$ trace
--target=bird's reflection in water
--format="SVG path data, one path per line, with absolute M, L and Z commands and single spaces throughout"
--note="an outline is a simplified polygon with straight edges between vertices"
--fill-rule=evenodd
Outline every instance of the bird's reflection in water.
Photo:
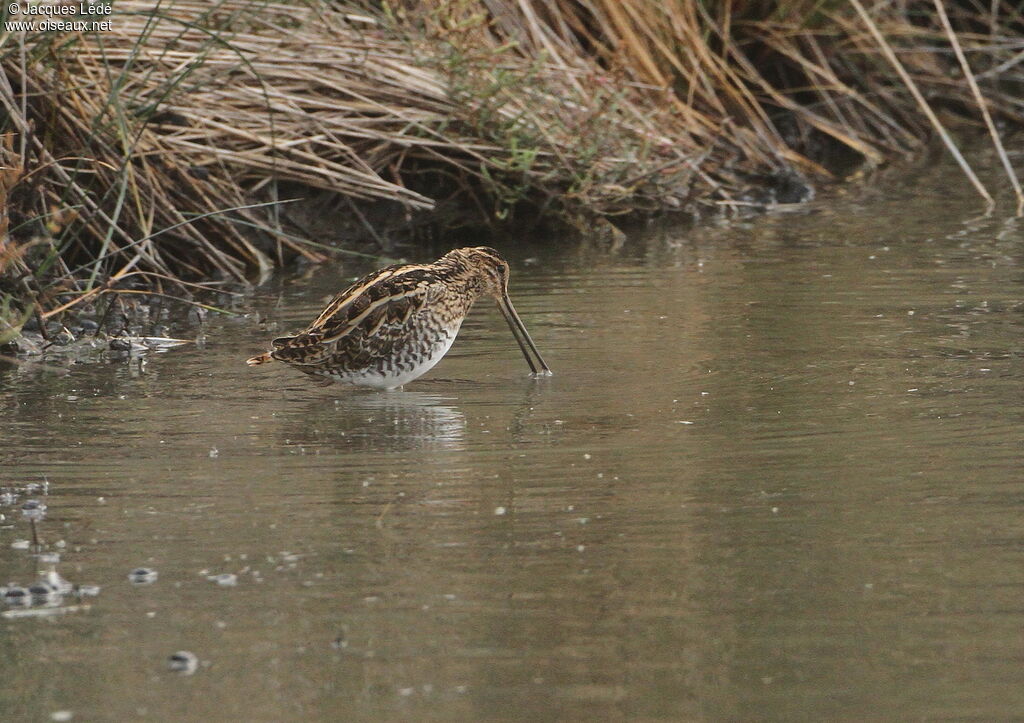
M 466 419 L 462 411 L 455 406 L 452 398 L 434 394 L 396 390 L 385 392 L 354 391 L 332 400 L 320 400 L 308 406 L 289 428 L 289 442 L 322 446 L 330 448 L 379 453 L 419 450 L 460 450 L 464 448 Z

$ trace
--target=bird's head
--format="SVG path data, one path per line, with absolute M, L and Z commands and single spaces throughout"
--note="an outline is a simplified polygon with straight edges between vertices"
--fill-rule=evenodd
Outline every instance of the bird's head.
M 508 283 L 510 270 L 509 265 L 498 251 L 488 246 L 460 248 L 453 251 L 448 255 L 456 255 L 469 271 L 482 281 L 482 292 L 489 294 L 497 298 L 506 297 L 508 293 Z
M 547 376 L 552 374 L 514 308 L 508 294 L 509 265 L 495 249 L 488 247 L 467 247 L 452 251 L 445 257 L 466 269 L 479 286 L 480 292 L 492 295 L 518 343 L 534 375 Z

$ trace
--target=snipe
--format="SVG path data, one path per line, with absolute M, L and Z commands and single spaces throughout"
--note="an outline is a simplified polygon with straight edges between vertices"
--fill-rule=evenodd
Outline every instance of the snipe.
M 424 265 L 406 264 L 392 265 L 367 275 L 334 297 L 317 319 L 302 333 L 272 340 L 273 350 L 247 360 L 248 365 L 258 365 L 277 359 L 329 384 L 332 380 L 382 389 L 396 388 L 414 380 L 436 365 L 450 348 L 469 310 L 480 295 L 493 295 L 534 375 L 552 374 L 511 303 L 508 293 L 509 264 L 495 250 L 487 247 L 457 248 L 433 263 Z

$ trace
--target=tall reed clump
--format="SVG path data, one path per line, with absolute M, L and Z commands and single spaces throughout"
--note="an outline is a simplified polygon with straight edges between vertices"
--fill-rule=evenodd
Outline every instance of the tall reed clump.
M 354 204 L 388 203 L 426 213 L 447 197 L 491 221 L 527 213 L 584 223 L 620 214 L 681 209 L 695 214 L 804 199 L 814 184 L 865 163 L 876 164 L 913 151 L 932 130 L 955 152 L 951 118 L 988 128 L 1019 198 L 1019 186 L 995 124 L 1024 121 L 1024 18 L 1016 3 L 927 0 L 866 4 L 856 0 L 723 0 L 589 0 L 565 4 L 541 0 L 315 0 L 283 4 L 258 0 L 116 0 L 109 31 L 73 33 L 19 31 L 0 33 L 0 189 L 6 208 L 0 219 L 0 342 L 33 314 L 41 320 L 109 294 L 146 289 L 184 294 L 197 283 L 245 280 L 254 269 L 266 270 L 297 254 L 317 262 L 345 243 L 343 238 L 306 238 L 279 223 L 284 193 L 306 188 L 335 193 Z M 992 198 L 961 155 L 960 161 L 981 194 Z
M 864 163 L 875 164 L 915 151 L 931 131 L 940 136 L 978 188 L 978 183 L 944 124 L 987 125 L 1019 204 L 1023 196 L 991 117 L 1018 125 L 1023 121 L 1024 13 L 1018 3 L 939 0 L 865 4 L 857 0 L 728 0 L 712 3 L 689 0 L 590 0 L 578 3 L 552 3 L 535 0 L 451 0 L 428 3 L 404 2 L 400 7 L 456 58 L 469 57 L 469 97 L 488 108 L 490 119 L 499 107 L 509 125 L 487 124 L 480 133 L 488 137 L 536 138 L 564 133 L 556 147 L 584 149 L 591 132 L 578 135 L 573 109 L 596 109 L 606 86 L 614 89 L 618 114 L 600 116 L 621 128 L 630 116 L 648 121 L 647 144 L 630 144 L 626 134 L 603 161 L 628 157 L 644 170 L 638 176 L 660 181 L 683 165 L 693 171 L 685 198 L 700 205 L 739 206 L 747 200 L 800 197 L 799 177 L 811 182 L 832 178 Z M 561 104 L 538 113 L 536 100 L 499 81 L 515 65 L 509 55 L 526 64 L 543 58 L 542 68 L 564 82 Z M 659 207 L 676 205 L 680 198 L 663 187 L 621 182 L 623 207 L 631 209 L 649 197 Z M 670 148 L 675 153 L 658 172 L 650 161 Z M 487 54 L 501 51 L 505 63 L 487 63 Z M 593 195 L 572 196 L 594 210 Z M 620 205 L 597 205 L 602 213 L 614 213 Z

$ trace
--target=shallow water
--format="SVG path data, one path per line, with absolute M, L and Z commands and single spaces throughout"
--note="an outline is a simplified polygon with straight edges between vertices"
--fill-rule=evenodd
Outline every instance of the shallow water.
M 944 167 L 836 194 L 793 212 L 698 229 L 635 233 L 623 247 L 504 245 L 513 267 L 512 298 L 556 376 L 534 381 L 493 304 L 477 307 L 449 356 L 426 377 L 392 393 L 317 387 L 282 365 L 245 367 L 271 337 L 310 321 L 326 296 L 368 267 L 356 264 L 270 285 L 240 306 L 248 317 L 171 321 L 171 332 L 206 342 L 137 358 L 113 357 L 59 371 L 33 364 L 0 371 L 0 486 L 22 492 L 0 510 L 0 583 L 30 584 L 46 565 L 21 543 L 32 535 L 19 507 L 29 498 L 49 505 L 37 532 L 64 579 L 101 588 L 96 596 L 65 596 L 52 606 L 0 607 L 0 709 L 5 720 L 44 720 L 67 711 L 77 720 L 682 720 L 963 718 L 1006 719 L 1024 716 L 1024 489 L 1022 485 L 1024 234 L 1019 221 L 976 217 L 977 203 Z M 199 658 L 192 676 L 170 671 L 167 658 L 182 649 Z M 139 566 L 157 570 L 157 581 L 139 586 L 127 578 Z M 210 578 L 236 574 L 233 586 Z

